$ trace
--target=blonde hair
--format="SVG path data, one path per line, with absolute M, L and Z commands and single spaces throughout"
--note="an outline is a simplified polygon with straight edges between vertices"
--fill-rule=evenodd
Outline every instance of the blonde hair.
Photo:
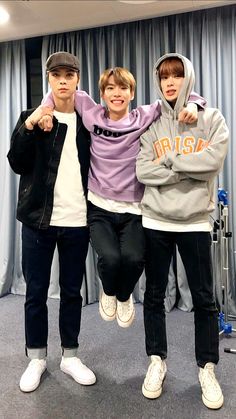
M 130 89 L 131 93 L 134 93 L 136 85 L 136 82 L 134 77 L 126 68 L 120 67 L 113 67 L 115 68 L 110 68 L 105 70 L 101 75 L 98 83 L 101 94 L 104 94 L 104 92 L 106 88 L 109 83 L 109 77 L 113 75 L 115 83 L 118 85 L 126 86 Z

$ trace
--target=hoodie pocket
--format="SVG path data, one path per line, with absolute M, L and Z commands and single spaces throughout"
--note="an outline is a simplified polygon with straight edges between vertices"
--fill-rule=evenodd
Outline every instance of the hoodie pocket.
M 187 221 L 197 216 L 207 214 L 211 200 L 207 182 L 188 180 L 190 179 L 182 181 L 176 185 L 172 185 L 157 187 L 155 191 L 152 187 L 147 195 L 144 199 L 144 204 L 148 203 L 151 210 L 159 216 L 168 220 Z

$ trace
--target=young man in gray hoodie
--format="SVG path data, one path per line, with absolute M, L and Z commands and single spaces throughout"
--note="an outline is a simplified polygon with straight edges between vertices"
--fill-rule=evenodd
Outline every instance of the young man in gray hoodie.
M 158 60 L 154 68 L 158 92 L 162 100 L 162 114 L 159 120 L 154 122 L 146 133 L 141 136 L 141 148 L 137 161 L 137 179 L 146 185 L 142 203 L 143 224 L 147 243 L 146 266 L 146 288 L 144 300 L 144 318 L 147 355 L 152 358 L 142 388 L 143 395 L 148 398 L 156 398 L 160 396 L 167 369 L 165 360 L 167 356 L 167 346 L 164 301 L 170 263 L 176 244 L 185 268 L 194 306 L 195 334 L 195 351 L 197 364 L 199 368 L 199 379 L 202 390 L 202 401 L 208 408 L 217 409 L 223 405 L 223 394 L 214 373 L 214 367 L 219 361 L 219 349 L 218 314 L 214 298 L 211 259 L 211 227 L 208 216 L 214 210 L 214 196 L 215 180 L 223 165 L 227 150 L 228 130 L 220 110 L 207 108 L 198 112 L 198 122 L 188 125 L 178 122 L 176 116 L 185 103 L 194 84 L 194 71 L 190 61 L 179 54 L 173 53 L 165 55 Z

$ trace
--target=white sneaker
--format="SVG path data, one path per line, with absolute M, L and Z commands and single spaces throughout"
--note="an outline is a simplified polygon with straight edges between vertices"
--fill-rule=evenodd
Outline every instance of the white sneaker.
M 31 392 L 33 391 L 39 386 L 41 377 L 44 372 L 46 369 L 46 360 L 44 359 L 34 359 L 29 362 L 29 363 L 27 368 L 21 377 L 19 385 L 20 386 L 20 390 L 24 392 Z
M 202 400 L 205 406 L 206 406 L 211 409 L 218 409 L 223 405 L 224 399 L 221 388 L 215 376 L 214 369 L 214 364 L 210 362 L 206 364 L 204 368 L 199 368 L 199 380 L 202 390 Z
M 129 327 L 132 323 L 134 319 L 135 315 L 135 310 L 132 296 L 131 294 L 128 300 L 124 302 L 119 302 L 121 301 L 117 300 L 117 309 L 116 314 L 117 322 L 119 326 L 125 328 Z
M 104 291 L 103 291 L 100 298 L 99 303 L 99 311 L 102 318 L 106 321 L 111 321 L 115 319 L 116 317 L 117 301 L 116 296 L 109 296 L 104 293 Z
M 166 376 L 167 371 L 167 367 L 165 361 L 161 359 L 161 357 L 160 356 L 152 355 L 151 358 L 151 365 L 150 363 L 142 388 L 142 392 L 145 397 L 152 399 L 158 398 L 161 394 L 162 393 L 163 383 Z
M 86 366 L 82 363 L 80 359 L 76 357 L 62 357 L 60 368 L 63 372 L 69 375 L 78 383 L 84 385 L 91 385 L 95 383 L 96 381 L 96 377 L 94 373 Z

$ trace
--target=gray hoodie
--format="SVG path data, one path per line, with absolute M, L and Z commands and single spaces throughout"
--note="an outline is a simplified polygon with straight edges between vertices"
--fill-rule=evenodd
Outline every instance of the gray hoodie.
M 204 223 L 208 221 L 208 215 L 214 209 L 215 179 L 222 168 L 227 151 L 228 137 L 229 133 L 224 118 L 218 109 L 208 108 L 198 112 L 198 122 L 188 125 L 178 122 L 177 118 L 180 111 L 186 105 L 186 101 L 193 87 L 195 78 L 192 64 L 188 59 L 178 53 L 170 53 L 161 57 L 154 66 L 154 72 L 158 93 L 162 100 L 162 113 L 161 118 L 153 123 L 141 137 L 141 149 L 137 159 L 136 172 L 138 180 L 146 185 L 142 203 L 142 209 L 143 215 L 152 219 L 175 224 L 183 224 Z M 164 97 L 160 87 L 159 75 L 156 75 L 156 69 L 162 61 L 170 57 L 177 57 L 182 60 L 184 67 L 184 79 L 174 110 Z

